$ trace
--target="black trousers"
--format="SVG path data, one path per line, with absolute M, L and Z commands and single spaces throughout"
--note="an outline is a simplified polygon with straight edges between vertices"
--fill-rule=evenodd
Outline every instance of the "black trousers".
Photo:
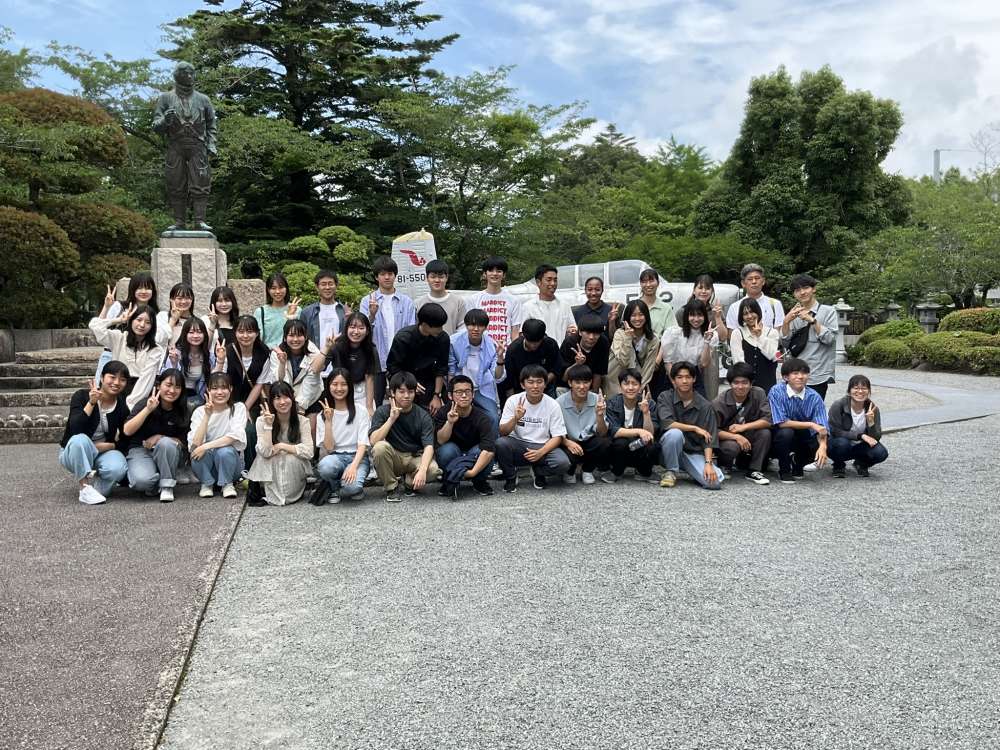
M 772 438 L 772 449 L 771 454 L 778 460 L 780 473 L 800 473 L 803 467 L 813 461 L 819 446 L 818 437 L 808 429 L 774 428 Z
M 575 467 L 582 464 L 582 471 L 592 472 L 599 466 L 603 468 L 609 466 L 609 458 L 610 440 L 606 437 L 595 435 L 584 441 L 577 441 L 582 447 L 584 452 L 582 456 L 576 455 L 564 447 L 563 449 L 571 461 L 571 471 L 575 471 Z
M 655 440 L 634 450 L 630 450 L 629 445 L 637 438 L 614 438 L 611 443 L 611 470 L 617 476 L 621 476 L 627 467 L 634 467 L 640 476 L 647 477 L 651 475 L 653 467 L 660 455 L 659 443 Z
M 749 471 L 763 471 L 772 443 L 772 434 L 769 428 L 753 430 L 742 434 L 751 443 L 751 449 L 749 453 L 742 451 L 735 440 L 720 440 L 718 460 L 720 466 L 727 469 L 735 467 Z
M 829 384 L 829 381 L 821 384 L 813 385 L 809 385 L 808 387 L 814 390 L 825 400 Z

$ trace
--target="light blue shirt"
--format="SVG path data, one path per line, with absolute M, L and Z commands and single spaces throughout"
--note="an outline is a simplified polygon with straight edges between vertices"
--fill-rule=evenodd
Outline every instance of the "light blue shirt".
M 568 438 L 578 442 L 587 440 L 596 434 L 596 425 L 597 417 L 596 412 L 597 394 L 588 391 L 587 399 L 584 405 L 578 408 L 572 397 L 572 392 L 567 392 L 560 396 L 556 400 L 562 410 Z

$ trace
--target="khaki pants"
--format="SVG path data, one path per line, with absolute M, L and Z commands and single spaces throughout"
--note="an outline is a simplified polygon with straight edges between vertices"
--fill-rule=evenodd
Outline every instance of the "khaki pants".
M 422 453 L 410 453 L 399 451 L 384 440 L 374 444 L 372 451 L 372 462 L 379 479 L 387 492 L 395 489 L 398 484 L 398 477 L 403 476 L 405 483 L 412 486 L 412 476 L 419 467 Z M 427 471 L 426 482 L 439 481 L 441 472 L 437 464 L 432 458 Z

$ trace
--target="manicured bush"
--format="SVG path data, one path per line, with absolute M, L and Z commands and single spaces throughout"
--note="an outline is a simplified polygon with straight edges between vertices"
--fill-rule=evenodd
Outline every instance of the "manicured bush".
M 354 274 L 340 274 L 337 294 L 338 300 L 356 310 L 359 302 L 363 297 L 371 291 L 371 285 L 367 283 L 360 275 Z
M 147 218 L 138 213 L 114 204 L 101 204 L 62 199 L 43 201 L 42 211 L 63 228 L 85 257 L 101 254 L 124 254 L 148 261 L 152 249 L 156 242 L 156 235 L 152 225 Z
M 327 243 L 331 248 L 343 242 L 355 240 L 357 237 L 356 233 L 348 227 L 339 225 L 325 227 L 316 234 Z
M 925 335 L 914 344 L 913 350 L 916 358 L 936 369 L 963 371 L 973 370 L 972 349 L 1000 347 L 1000 337 L 978 332 L 964 331 L 949 331 Z M 976 361 L 985 362 L 988 358 L 981 352 L 976 355 Z
M 902 368 L 910 368 L 913 363 L 913 350 L 904 340 L 892 338 L 884 338 L 875 341 L 864 348 L 865 361 L 869 365 L 877 367 Z
M 877 340 L 888 338 L 902 338 L 917 333 L 923 333 L 917 321 L 910 319 L 902 319 L 884 323 L 870 327 L 862 333 L 857 342 L 858 346 L 865 347 Z
M 305 262 L 293 262 L 282 265 L 281 270 L 289 283 L 289 298 L 300 297 L 302 306 L 318 300 L 318 296 L 314 282 L 315 274 L 321 269 L 316 264 Z
M 1000 375 L 1000 347 L 996 346 L 973 346 L 966 351 L 965 358 L 965 362 L 970 370 L 978 374 Z
M 329 247 L 325 241 L 316 235 L 308 235 L 295 238 L 288 242 L 288 252 L 298 258 L 308 258 L 318 256 L 330 256 L 330 251 Z
M 74 320 L 75 303 L 71 297 L 63 293 L 65 285 L 70 284 L 79 271 L 79 253 L 64 230 L 50 219 L 39 214 L 8 207 L 0 207 L 0 289 L 4 290 L 0 298 L 0 319 L 17 328 L 40 328 L 61 326 Z
M 981 307 L 954 311 L 944 317 L 939 326 L 939 331 L 975 331 L 990 334 L 1000 334 L 1000 308 L 991 308 Z

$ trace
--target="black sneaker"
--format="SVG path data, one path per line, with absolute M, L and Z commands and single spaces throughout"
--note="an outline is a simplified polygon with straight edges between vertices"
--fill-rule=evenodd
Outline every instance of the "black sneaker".
M 869 466 L 862 464 L 856 462 L 854 465 L 857 473 L 859 477 L 869 477 Z
M 477 477 L 477 478 L 473 480 L 472 485 L 475 491 L 482 496 L 493 496 L 494 491 L 488 480 L 484 478 Z
M 535 489 L 539 490 L 543 490 L 547 488 L 547 479 L 543 476 L 533 471 L 532 473 L 533 477 L 533 485 Z
M 316 484 L 308 500 L 308 503 L 317 506 L 325 505 L 330 500 L 333 495 L 333 491 L 329 483 L 324 480 L 319 480 Z M 339 502 L 339 498 L 337 498 L 336 502 Z
M 440 486 L 437 493 L 439 496 L 446 497 L 453 501 L 458 501 L 458 484 L 445 481 L 440 484 Z
M 404 495 L 407 497 L 412 497 L 417 494 L 416 489 L 412 486 L 404 483 Z
M 789 484 L 794 484 L 795 480 L 795 476 L 790 473 L 779 472 L 779 482 Z
M 792 476 L 796 479 L 800 479 L 804 478 L 804 469 L 801 467 L 794 467 L 792 472 Z
M 516 475 L 515 476 L 505 479 L 503 487 L 503 490 L 508 493 L 516 493 L 517 491 L 518 479 Z
M 393 489 L 386 491 L 385 496 L 385 501 L 394 503 L 402 501 L 402 494 L 400 485 L 397 484 Z
M 248 489 L 246 497 L 246 505 L 254 507 L 263 507 L 267 504 L 264 498 L 263 490 L 259 482 L 252 481 L 248 483 Z
M 846 477 L 846 471 L 844 466 L 834 466 L 832 470 L 832 477 L 842 479 Z

